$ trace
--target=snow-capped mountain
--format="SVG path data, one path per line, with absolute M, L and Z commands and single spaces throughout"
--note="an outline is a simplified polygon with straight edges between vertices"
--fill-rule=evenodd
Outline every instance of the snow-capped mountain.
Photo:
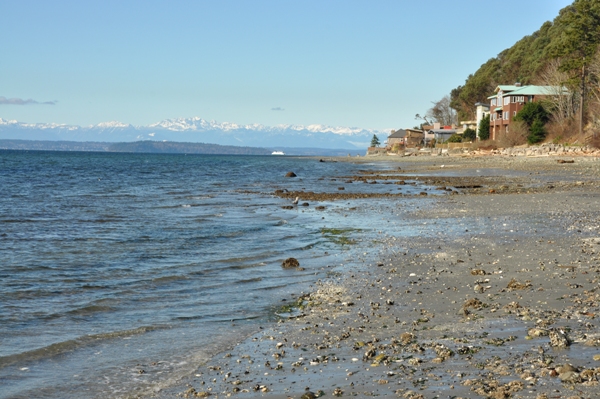
M 175 141 L 258 147 L 313 147 L 318 148 L 361 149 L 367 147 L 374 133 L 384 138 L 385 133 L 377 130 L 345 127 L 334 127 L 316 124 L 308 125 L 285 125 L 267 126 L 260 124 L 243 125 L 229 122 L 208 121 L 198 117 L 169 119 L 145 126 L 136 126 L 116 121 L 105 122 L 85 127 L 61 124 L 30 124 L 0 118 L 0 139 L 85 141 L 106 142 L 127 142 L 145 140 Z

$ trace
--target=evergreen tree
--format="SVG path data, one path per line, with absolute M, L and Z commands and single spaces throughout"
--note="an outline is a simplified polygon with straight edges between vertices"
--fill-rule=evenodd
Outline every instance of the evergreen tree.
M 536 119 L 531 126 L 529 135 L 527 136 L 527 140 L 529 144 L 535 144 L 543 141 L 547 134 L 544 124 L 540 119 Z
M 525 104 L 521 110 L 517 114 L 514 118 L 515 121 L 523 121 L 527 126 L 530 129 L 530 131 L 535 121 L 540 121 L 543 125 L 549 122 L 550 116 L 541 102 L 530 102 Z
M 489 114 L 483 118 L 482 119 L 479 124 L 479 139 L 483 141 L 488 140 L 490 135 L 490 116 Z
M 596 0 L 576 0 L 571 6 L 566 8 L 566 12 L 563 15 L 563 22 L 566 27 L 559 38 L 550 49 L 550 55 L 561 59 L 561 70 L 569 75 L 570 79 L 567 83 L 573 89 L 577 88 L 580 92 L 579 117 L 579 134 L 583 133 L 585 102 L 588 82 L 587 73 L 590 65 L 600 45 L 600 2 Z
M 380 142 L 377 136 L 374 134 L 370 144 L 371 147 L 378 147 L 380 144 Z

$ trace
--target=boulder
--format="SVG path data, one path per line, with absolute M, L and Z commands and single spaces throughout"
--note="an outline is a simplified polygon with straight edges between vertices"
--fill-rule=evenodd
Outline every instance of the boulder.
M 289 178 L 293 177 L 297 177 L 297 175 L 293 172 L 292 171 L 288 172 L 285 176 L 285 177 L 289 177 Z
M 290 257 L 283 261 L 282 266 L 284 268 L 298 268 L 300 265 L 298 260 L 294 258 Z

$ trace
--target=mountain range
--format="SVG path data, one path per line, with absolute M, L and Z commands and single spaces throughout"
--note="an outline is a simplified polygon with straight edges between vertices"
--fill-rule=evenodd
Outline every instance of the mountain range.
M 31 124 L 0 118 L 0 140 L 30 140 L 120 143 L 142 141 L 165 141 L 216 144 L 221 145 L 274 148 L 281 147 L 291 148 L 296 147 L 306 147 L 355 150 L 367 148 L 374 134 L 380 136 L 380 141 L 384 141 L 387 134 L 379 130 L 317 125 L 287 125 L 267 126 L 259 124 L 241 125 L 236 123 L 209 121 L 197 117 L 187 118 L 168 119 L 145 126 L 137 126 L 115 121 L 101 123 L 89 126 L 39 123 Z

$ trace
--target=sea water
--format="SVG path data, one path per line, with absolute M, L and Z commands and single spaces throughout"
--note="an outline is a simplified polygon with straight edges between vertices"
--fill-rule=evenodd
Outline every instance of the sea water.
M 0 151 L 0 398 L 117 398 L 148 394 L 173 384 L 211 356 L 228 348 L 265 323 L 273 321 L 276 307 L 346 261 L 342 258 L 349 247 L 325 234 L 328 228 L 345 228 L 359 254 L 362 240 L 372 234 L 362 245 L 372 247 L 383 221 L 399 209 L 393 200 L 386 200 L 392 211 L 386 216 L 375 200 L 359 202 L 343 201 L 328 204 L 324 212 L 313 206 L 282 209 L 291 202 L 272 195 L 276 189 L 335 192 L 344 184 L 345 192 L 396 192 L 420 187 L 343 183 L 343 179 L 362 169 L 379 169 L 383 165 L 354 164 L 350 162 L 321 162 L 317 159 L 286 157 L 87 153 L 65 152 Z M 304 270 L 282 269 L 281 262 L 290 256 L 299 259 Z M 285 178 L 288 171 L 296 172 L 297 178 Z

